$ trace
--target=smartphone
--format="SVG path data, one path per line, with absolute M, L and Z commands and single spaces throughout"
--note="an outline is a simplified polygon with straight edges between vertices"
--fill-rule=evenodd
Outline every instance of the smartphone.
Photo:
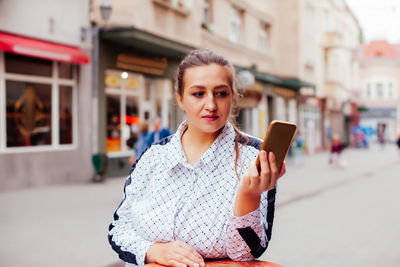
M 273 152 L 275 156 L 278 170 L 281 170 L 282 165 L 288 151 L 295 135 L 297 128 L 296 124 L 283 121 L 274 120 L 270 124 L 267 130 L 264 140 L 262 144 L 261 149 L 267 152 Z M 261 171 L 260 166 L 260 160 L 258 155 L 256 162 L 256 165 L 259 172 Z

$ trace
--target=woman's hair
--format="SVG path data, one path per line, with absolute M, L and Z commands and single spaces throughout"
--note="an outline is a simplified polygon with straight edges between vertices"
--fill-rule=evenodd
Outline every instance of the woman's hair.
M 240 132 L 236 126 L 236 118 L 239 111 L 237 107 L 237 101 L 240 96 L 237 86 L 238 82 L 237 81 L 236 72 L 233 66 L 227 59 L 211 50 L 193 50 L 182 60 L 178 67 L 176 76 L 175 87 L 175 92 L 181 97 L 183 97 L 184 85 L 184 76 L 186 69 L 205 65 L 216 64 L 226 68 L 229 74 L 229 81 L 232 92 L 233 93 L 234 101 L 229 118 L 229 119 L 233 126 L 236 134 L 235 141 L 235 152 L 236 156 L 235 163 L 235 170 L 238 177 L 239 178 L 237 171 L 237 163 L 240 158 L 239 147 L 239 140 L 243 140 L 246 145 L 250 140 Z

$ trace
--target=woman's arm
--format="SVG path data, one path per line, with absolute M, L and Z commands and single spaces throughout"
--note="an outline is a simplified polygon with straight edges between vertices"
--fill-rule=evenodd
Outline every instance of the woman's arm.
M 242 176 L 234 204 L 234 210 L 233 208 L 234 215 L 240 217 L 245 215 L 259 208 L 260 205 L 261 195 L 263 192 L 274 189 L 277 181 L 280 177 L 284 175 L 285 171 L 285 166 L 284 164 L 280 172 L 278 170 L 276 165 L 274 153 L 270 152 L 267 160 L 267 154 L 263 149 L 260 153 L 260 159 L 261 173 L 259 173 L 254 163 L 250 164 L 248 173 Z
M 227 226 L 227 254 L 231 259 L 240 260 L 250 260 L 259 257 L 265 250 L 270 237 L 274 212 L 275 190 L 277 179 L 281 177 L 285 172 L 285 164 L 279 173 L 277 169 L 274 155 L 270 152 L 268 159 L 265 151 L 260 151 L 261 169 L 260 175 L 254 163 L 250 164 L 249 171 L 241 179 L 239 187 L 234 201 L 233 212 Z M 263 204 L 260 208 L 261 201 Z
M 124 198 L 120 205 L 114 214 L 113 222 L 110 224 L 109 229 L 108 239 L 111 246 L 118 254 L 120 259 L 126 262 L 141 265 L 143 265 L 145 261 L 145 256 L 148 249 L 153 243 L 153 242 L 143 239 L 135 230 L 133 225 L 135 219 L 132 214 L 131 209 L 135 196 L 132 191 L 132 183 L 131 176 L 129 176 L 125 183 L 124 192 Z

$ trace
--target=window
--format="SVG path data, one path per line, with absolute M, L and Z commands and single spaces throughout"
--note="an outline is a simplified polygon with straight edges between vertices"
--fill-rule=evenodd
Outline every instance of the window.
M 376 95 L 378 99 L 379 99 L 383 98 L 384 94 L 383 89 L 383 84 L 381 83 L 377 83 L 376 86 Z
M 203 6 L 202 19 L 202 23 L 203 27 L 209 26 L 212 22 L 212 11 L 211 0 L 203 0 Z
M 129 153 L 129 149 L 126 142 L 134 136 L 136 127 L 140 117 L 139 110 L 139 99 L 141 95 L 144 79 L 142 75 L 132 73 L 108 70 L 107 70 L 105 75 L 106 97 L 106 110 L 107 114 L 106 119 L 106 152 Z
M 76 129 L 75 114 L 76 104 L 74 100 L 76 88 L 76 81 L 75 77 L 76 67 L 70 64 L 22 56 L 8 53 L 0 54 L 0 64 L 4 64 L 4 83 L 5 107 L 1 107 L 5 112 L 4 116 L 0 121 L 0 129 L 6 129 L 0 133 L 0 151 L 17 151 L 26 150 L 31 151 L 40 148 L 51 149 L 63 147 L 76 144 L 76 138 L 74 135 Z
M 366 98 L 371 98 L 371 86 L 368 82 L 367 87 L 366 94 Z
M 231 29 L 229 38 L 231 42 L 236 43 L 241 43 L 242 38 L 243 16 L 243 11 L 238 9 L 239 8 L 232 7 L 231 12 Z
M 394 95 L 393 97 L 393 87 L 392 83 L 389 83 L 388 86 L 388 97 L 389 99 L 393 99 Z
M 22 82 L 23 81 L 6 81 L 6 129 L 7 147 L 33 146 L 44 145 L 51 145 L 52 142 L 51 137 L 51 112 L 52 108 L 51 101 L 51 85 L 49 84 Z
M 270 44 L 270 25 L 262 22 L 261 24 L 260 22 L 260 27 L 258 35 L 258 51 L 265 54 L 266 53 L 268 52 Z

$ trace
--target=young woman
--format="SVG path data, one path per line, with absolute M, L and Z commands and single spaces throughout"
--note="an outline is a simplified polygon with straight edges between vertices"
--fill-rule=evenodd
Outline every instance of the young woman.
M 285 166 L 279 171 L 276 166 L 274 155 L 264 151 L 258 152 L 262 142 L 258 139 L 242 134 L 228 121 L 237 95 L 234 68 L 225 58 L 209 50 L 197 50 L 190 53 L 179 65 L 175 87 L 178 104 L 186 114 L 187 120 L 180 125 L 176 133 L 151 146 L 133 166 L 130 174 L 125 183 L 124 198 L 114 215 L 114 219 L 109 228 L 109 241 L 112 247 L 127 264 L 141 264 L 155 262 L 169 266 L 204 266 L 204 258 L 228 258 L 240 261 L 251 260 L 260 256 L 265 251 L 271 236 L 277 179 L 285 173 Z M 255 164 L 258 153 L 261 159 L 261 171 L 259 174 Z

